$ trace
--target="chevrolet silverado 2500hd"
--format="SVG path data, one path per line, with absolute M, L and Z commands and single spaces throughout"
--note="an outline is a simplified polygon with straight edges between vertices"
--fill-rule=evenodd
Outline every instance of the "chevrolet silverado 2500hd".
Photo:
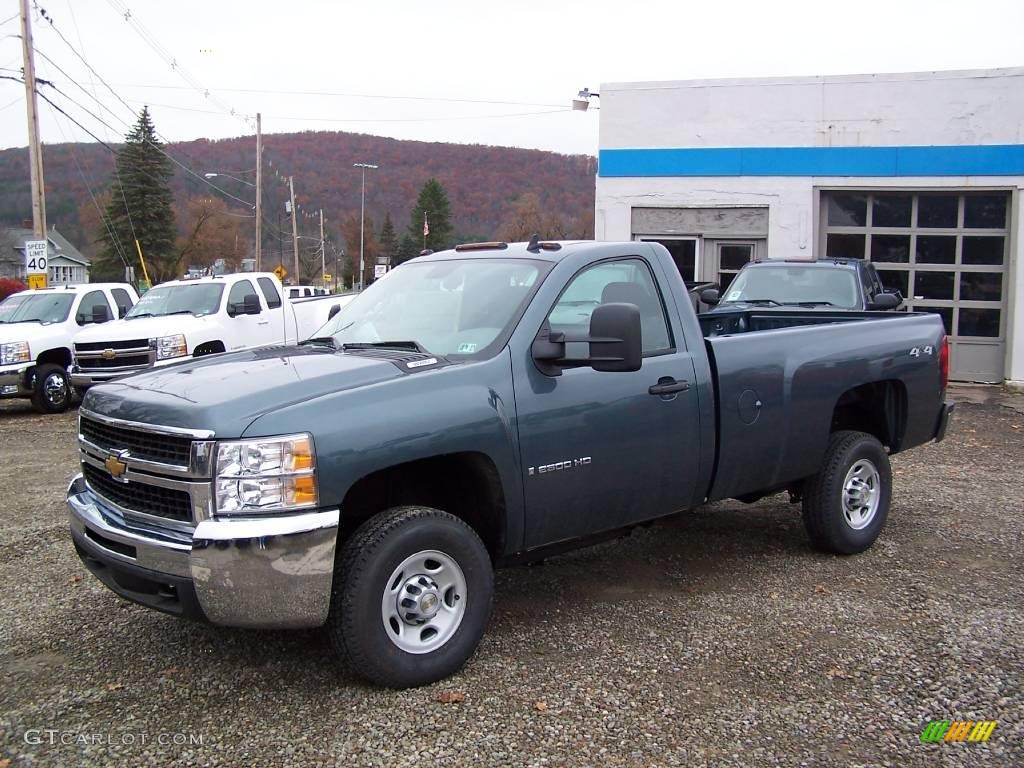
M 67 489 L 72 537 L 85 566 L 116 594 L 166 613 L 244 627 L 328 627 L 335 647 L 355 671 L 385 686 L 404 687 L 435 681 L 458 670 L 478 645 L 491 610 L 494 566 L 527 561 L 721 498 L 753 499 L 782 490 L 801 500 L 808 538 L 821 550 L 850 555 L 871 547 L 886 522 L 892 490 L 889 455 L 944 436 L 953 407 L 944 401 L 948 360 L 942 322 L 936 315 L 751 309 L 698 317 L 668 253 L 659 243 L 478 243 L 413 259 L 353 299 L 309 341 L 185 362 L 90 389 L 80 411 L 81 473 Z
M 80 334 L 75 341 L 71 380 L 75 386 L 84 388 L 150 368 L 184 361 L 191 358 L 276 344 L 294 343 L 307 337 L 327 321 L 333 301 L 327 296 L 296 302 L 283 300 L 283 287 L 273 273 L 240 273 L 176 280 L 163 283 L 149 290 L 123 319 Z
M 2 306 L 12 308 L 0 314 L 0 398 L 30 398 L 37 411 L 44 413 L 64 412 L 72 402 L 72 389 L 69 377 L 74 341 L 97 325 L 108 325 L 113 318 L 124 316 L 138 299 L 135 289 L 127 283 L 92 283 L 22 291 L 7 298 Z

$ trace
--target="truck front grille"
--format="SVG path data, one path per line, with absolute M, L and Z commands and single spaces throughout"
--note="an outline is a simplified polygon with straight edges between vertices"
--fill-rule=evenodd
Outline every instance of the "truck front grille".
M 132 457 L 148 461 L 163 463 L 183 467 L 189 467 L 192 440 L 188 437 L 151 433 L 105 423 L 81 414 L 79 431 L 85 439 L 102 449 L 114 452 L 127 449 Z
M 128 367 L 134 367 L 141 370 L 149 367 L 149 358 L 148 354 L 135 354 L 127 356 L 109 358 L 97 358 L 87 359 L 79 358 L 79 368 L 82 372 L 103 371 L 106 369 L 118 369 Z
M 83 463 L 82 468 L 85 479 L 90 488 L 100 496 L 127 510 L 187 523 L 192 520 L 192 502 L 188 492 L 139 482 L 130 481 L 125 483 L 115 480 L 103 471 L 87 463 Z
M 75 349 L 78 352 L 95 351 L 102 351 L 106 349 L 119 350 L 127 349 L 146 348 L 150 345 L 148 339 L 138 339 L 133 340 L 102 342 L 89 342 L 75 343 Z

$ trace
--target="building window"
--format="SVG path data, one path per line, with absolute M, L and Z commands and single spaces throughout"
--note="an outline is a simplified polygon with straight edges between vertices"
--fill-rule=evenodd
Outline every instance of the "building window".
M 824 257 L 869 258 L 878 270 L 883 284 L 904 294 L 908 310 L 934 312 L 942 316 L 948 334 L 955 340 L 966 339 L 994 341 L 1004 338 L 1008 232 L 1010 193 L 997 191 L 975 192 L 938 191 L 934 192 L 876 191 L 822 191 Z

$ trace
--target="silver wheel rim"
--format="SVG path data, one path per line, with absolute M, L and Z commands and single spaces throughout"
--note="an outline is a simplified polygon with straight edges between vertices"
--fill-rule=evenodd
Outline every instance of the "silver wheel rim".
M 467 602 L 467 587 L 463 571 L 455 560 L 447 554 L 434 550 L 425 550 L 409 556 L 394 570 L 385 587 L 382 598 L 382 620 L 387 637 L 401 650 L 414 654 L 425 654 L 441 648 L 456 632 L 464 616 Z
M 58 373 L 51 373 L 44 381 L 43 388 L 45 396 L 50 403 L 54 405 L 60 405 L 67 399 L 68 393 L 68 387 L 64 376 Z
M 844 481 L 842 502 L 844 519 L 853 530 L 861 530 L 869 525 L 877 513 L 881 493 L 879 472 L 873 463 L 866 459 L 858 459 L 849 470 Z

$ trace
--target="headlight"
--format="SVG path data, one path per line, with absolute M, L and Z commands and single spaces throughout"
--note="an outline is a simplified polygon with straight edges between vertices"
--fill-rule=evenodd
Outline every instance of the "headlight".
M 173 358 L 187 355 L 187 350 L 185 338 L 183 334 L 178 334 L 167 336 L 156 339 L 157 360 Z
M 244 514 L 314 507 L 319 503 L 315 467 L 315 455 L 311 437 L 307 434 L 275 438 L 263 438 L 251 440 L 223 442 L 218 445 L 215 486 L 217 512 Z
M 27 341 L 20 341 L 0 344 L 0 364 L 10 364 L 22 362 L 27 362 L 31 360 L 29 345 Z

